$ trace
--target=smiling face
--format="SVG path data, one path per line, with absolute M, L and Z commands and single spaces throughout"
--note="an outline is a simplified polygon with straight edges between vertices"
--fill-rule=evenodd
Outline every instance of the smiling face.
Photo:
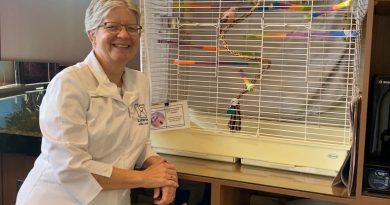
M 99 27 L 93 32 L 89 32 L 88 35 L 93 47 L 95 55 L 104 69 L 108 69 L 111 67 L 124 67 L 136 54 L 138 50 L 139 44 L 139 34 L 135 33 L 129 34 L 123 27 L 119 33 L 114 33 L 109 31 L 103 27 Z M 113 8 L 104 19 L 102 23 L 109 22 L 116 22 L 122 24 L 122 25 L 137 24 L 137 19 L 135 13 L 125 8 L 121 7 Z

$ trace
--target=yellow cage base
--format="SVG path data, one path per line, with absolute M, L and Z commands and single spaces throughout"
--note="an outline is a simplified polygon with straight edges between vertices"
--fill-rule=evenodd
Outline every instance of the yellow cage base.
M 279 140 L 263 139 L 236 138 L 229 136 L 223 136 L 218 134 L 206 133 L 189 129 L 166 131 L 159 132 L 153 131 L 151 137 L 153 146 L 160 153 L 170 154 L 223 161 L 236 162 L 239 158 L 243 164 L 253 165 L 281 169 L 300 172 L 330 176 L 335 176 L 343 162 L 347 154 L 347 148 L 344 146 L 331 146 L 333 147 L 297 143 L 290 141 L 283 142 Z

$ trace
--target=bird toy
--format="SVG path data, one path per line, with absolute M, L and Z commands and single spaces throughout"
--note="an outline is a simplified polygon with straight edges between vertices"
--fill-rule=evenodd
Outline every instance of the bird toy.
M 243 55 L 235 50 L 230 49 L 228 44 L 225 38 L 226 33 L 235 25 L 242 22 L 251 15 L 254 11 L 258 9 L 261 0 L 257 0 L 249 11 L 241 16 L 237 18 L 237 13 L 238 7 L 232 7 L 225 11 L 222 16 L 220 20 L 220 24 L 224 26 L 220 30 L 219 39 L 224 48 L 231 54 L 238 57 L 245 59 L 247 61 L 255 61 L 259 63 L 259 65 L 265 65 L 265 67 L 260 69 L 260 70 L 254 79 L 246 84 L 250 89 L 247 87 L 241 91 L 237 97 L 231 100 L 229 108 L 227 113 L 230 114 L 230 119 L 228 123 L 228 126 L 231 131 L 241 131 L 241 115 L 239 99 L 246 93 L 253 90 L 253 88 L 257 81 L 261 76 L 263 74 L 263 70 L 269 69 L 271 64 L 271 60 L 267 59 L 263 59 L 262 57 L 256 56 Z
M 230 119 L 228 125 L 229 129 L 232 131 L 240 131 L 241 129 L 241 117 L 240 104 L 238 99 L 234 98 L 235 99 L 232 99 L 230 103 L 230 107 L 228 109 L 227 114 L 230 114 Z
M 232 7 L 230 8 L 226 11 L 223 13 L 223 17 L 222 18 L 221 23 L 226 23 L 233 24 L 236 19 L 237 7 Z
M 255 85 L 251 83 L 248 79 L 245 73 L 241 68 L 240 71 L 241 78 L 244 82 L 246 86 L 246 90 L 249 91 L 253 91 L 254 86 Z
M 229 123 L 228 121 L 228 126 L 231 131 L 241 131 L 241 115 L 239 99 L 246 93 L 252 91 L 253 91 L 254 86 L 253 81 L 255 84 L 256 80 L 249 81 L 245 73 L 241 68 L 240 71 L 240 75 L 246 86 L 246 89 L 241 91 L 240 94 L 231 100 L 230 105 L 226 113 L 230 115 Z

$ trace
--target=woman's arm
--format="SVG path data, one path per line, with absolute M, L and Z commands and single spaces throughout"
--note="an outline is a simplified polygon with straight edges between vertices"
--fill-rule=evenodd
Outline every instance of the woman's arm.
M 167 186 L 178 188 L 176 168 L 173 165 L 168 163 L 159 156 L 152 156 L 147 159 L 144 164 L 144 170 L 130 170 L 122 169 L 114 167 L 112 173 L 110 177 L 107 177 L 95 174 L 92 174 L 104 190 L 122 189 L 141 188 L 155 188 Z

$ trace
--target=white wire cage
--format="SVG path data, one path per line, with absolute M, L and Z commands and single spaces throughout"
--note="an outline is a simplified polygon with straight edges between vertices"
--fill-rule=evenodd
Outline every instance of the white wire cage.
M 144 51 L 143 66 L 150 70 L 153 103 L 171 102 L 186 100 L 190 109 L 192 130 L 215 133 L 236 138 L 288 140 L 304 144 L 308 143 L 323 146 L 341 146 L 348 149 L 351 144 L 351 134 L 348 108 L 352 97 L 358 94 L 358 79 L 360 55 L 361 23 L 365 13 L 366 2 L 355 0 L 317 0 L 291 1 L 257 0 L 251 1 L 235 0 L 225 1 L 219 0 L 209 1 L 203 0 L 191 1 L 177 0 L 155 1 L 143 1 L 145 33 L 143 45 Z

